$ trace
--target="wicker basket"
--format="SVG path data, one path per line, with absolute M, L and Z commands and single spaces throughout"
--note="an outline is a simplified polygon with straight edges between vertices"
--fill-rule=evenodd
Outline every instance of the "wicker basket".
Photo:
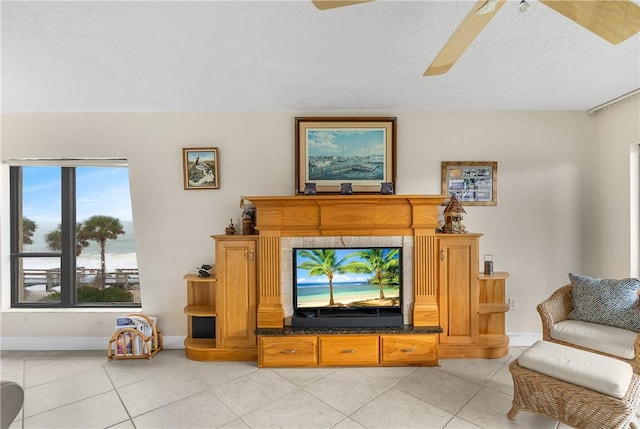
M 107 351 L 107 356 L 109 360 L 116 359 L 150 359 L 163 348 L 162 334 L 150 318 L 142 314 L 136 313 L 128 314 L 128 318 L 133 316 L 145 319 L 150 325 L 152 329 L 152 335 L 146 336 L 139 330 L 132 328 L 126 328 L 116 331 L 109 340 Z M 126 344 L 133 345 L 127 348 Z
M 513 405 L 508 414 L 509 419 L 515 419 L 519 410 L 542 414 L 551 417 L 575 428 L 594 429 L 620 429 L 629 427 L 637 429 L 636 410 L 640 401 L 640 379 L 635 373 L 625 396 L 619 399 L 573 384 L 559 380 L 520 366 L 517 359 L 510 364 L 509 369 L 512 375 L 514 384 L 514 392 Z

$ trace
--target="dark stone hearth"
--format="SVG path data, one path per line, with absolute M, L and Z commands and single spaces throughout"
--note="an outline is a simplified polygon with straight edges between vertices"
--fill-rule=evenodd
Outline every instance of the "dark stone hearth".
M 293 328 L 289 326 L 282 328 L 259 328 L 255 330 L 255 336 L 276 336 L 299 335 L 314 335 L 337 334 L 436 334 L 444 332 L 440 326 L 425 326 L 415 327 L 410 325 L 406 325 L 401 327 L 364 327 L 342 328 Z

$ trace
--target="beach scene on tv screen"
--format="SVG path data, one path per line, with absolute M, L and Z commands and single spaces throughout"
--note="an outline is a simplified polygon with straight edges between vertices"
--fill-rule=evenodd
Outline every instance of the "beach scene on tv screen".
M 332 248 L 294 249 L 296 273 L 295 278 L 296 308 L 349 307 L 398 307 L 400 303 L 401 265 L 401 248 L 368 248 Z

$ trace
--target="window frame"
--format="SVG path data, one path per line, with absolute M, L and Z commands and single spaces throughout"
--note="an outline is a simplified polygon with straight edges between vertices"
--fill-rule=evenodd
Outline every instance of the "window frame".
M 640 142 L 630 144 L 630 193 L 629 195 L 630 207 L 630 277 L 640 277 Z
M 76 163 L 70 164 L 67 160 L 60 162 L 51 161 L 40 163 L 36 162 L 20 163 L 10 165 L 10 260 L 11 308 L 42 308 L 46 309 L 67 308 L 141 308 L 142 303 L 110 302 L 77 302 L 76 256 L 75 252 L 76 242 L 75 231 L 76 227 L 76 167 L 129 167 L 120 160 L 113 162 L 100 162 Z M 60 252 L 28 252 L 20 251 L 20 244 L 23 213 L 22 209 L 23 199 L 23 170 L 25 166 L 49 167 L 60 167 L 61 177 L 61 222 L 62 248 Z M 22 258 L 38 258 L 41 257 L 60 257 L 60 302 L 20 302 L 20 274 L 19 263 Z

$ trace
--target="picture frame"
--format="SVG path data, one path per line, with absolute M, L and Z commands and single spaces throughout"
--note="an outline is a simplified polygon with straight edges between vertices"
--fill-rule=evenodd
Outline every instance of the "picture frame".
M 442 161 L 442 194 L 453 195 L 465 206 L 493 206 L 497 205 L 497 172 L 498 166 L 496 161 L 476 161 L 472 162 L 460 161 Z
M 342 183 L 350 183 L 352 193 L 381 193 L 382 183 L 390 183 L 395 186 L 396 176 L 396 148 L 397 118 L 393 117 L 296 117 L 295 122 L 295 181 L 297 194 L 303 194 L 307 183 L 315 183 L 315 193 L 341 193 Z
M 192 147 L 192 148 L 182 148 L 183 162 L 183 174 L 184 190 L 219 189 L 220 181 L 218 162 L 218 147 Z

